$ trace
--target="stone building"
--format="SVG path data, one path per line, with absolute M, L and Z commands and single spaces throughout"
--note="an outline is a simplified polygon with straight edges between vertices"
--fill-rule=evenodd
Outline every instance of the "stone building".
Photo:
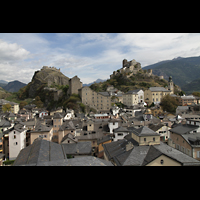
M 133 90 L 129 91 L 121 96 L 123 96 L 123 104 L 127 105 L 128 107 L 136 105 L 139 103 L 144 103 L 144 91 L 140 89 L 136 89 L 138 90 Z
M 83 88 L 79 89 L 79 94 L 82 100 L 82 103 L 96 109 L 98 111 L 106 111 L 110 110 L 111 106 L 111 97 L 109 93 L 107 92 L 98 92 L 98 93 L 94 91 L 87 86 L 85 87 L 81 87 Z
M 68 89 L 69 95 L 76 94 L 78 94 L 78 90 L 82 88 L 82 82 L 79 80 L 81 79 L 76 76 L 75 76 L 69 80 L 69 91 Z

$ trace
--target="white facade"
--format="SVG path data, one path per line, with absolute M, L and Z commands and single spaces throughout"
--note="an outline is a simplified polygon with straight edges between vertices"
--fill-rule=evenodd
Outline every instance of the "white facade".
M 113 133 L 113 129 L 119 128 L 118 127 L 118 122 L 116 121 L 112 121 L 108 123 L 108 126 L 110 130 L 110 133 Z
M 26 130 L 22 131 L 23 132 L 20 132 L 14 129 L 15 130 L 12 130 L 9 134 L 9 158 L 10 160 L 14 160 L 18 155 L 21 150 L 22 149 L 26 147 Z
M 138 96 L 138 103 L 144 103 L 144 91 L 142 90 L 140 90 L 137 92 Z
M 73 119 L 75 117 L 74 112 L 74 110 L 68 110 L 67 113 L 63 119 L 64 121 L 67 120 Z
M 113 141 L 116 141 L 124 139 L 124 137 L 129 133 L 127 132 L 116 132 L 118 133 L 114 133 L 114 137 Z

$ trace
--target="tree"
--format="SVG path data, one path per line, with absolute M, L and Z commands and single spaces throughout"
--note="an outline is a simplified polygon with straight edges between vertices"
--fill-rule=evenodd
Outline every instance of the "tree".
M 200 97 L 200 92 L 193 92 L 192 95 Z
M 175 113 L 176 109 L 179 105 L 179 102 L 177 98 L 173 97 L 172 98 L 169 94 L 167 95 L 162 98 L 162 99 L 160 104 L 163 110 L 171 113 Z
M 22 101 L 22 103 L 21 101 L 19 105 L 20 109 L 24 109 L 22 108 L 28 104 L 26 101 Z
M 43 107 L 43 103 L 40 98 L 39 96 L 36 96 L 34 101 L 32 103 L 36 105 L 38 108 L 42 108 Z
M 11 111 L 11 105 L 9 104 L 4 104 L 2 107 L 3 112 Z

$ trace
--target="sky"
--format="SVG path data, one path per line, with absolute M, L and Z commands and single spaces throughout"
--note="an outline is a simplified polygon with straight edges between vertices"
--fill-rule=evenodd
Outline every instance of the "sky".
M 185 57 L 200 56 L 200 33 L 0 33 L 0 80 L 11 81 L 18 80 L 26 84 L 30 82 L 33 76 L 35 71 L 39 70 L 44 66 L 53 66 L 60 69 L 61 72 L 68 77 L 71 78 L 77 75 L 83 83 L 89 83 L 99 79 L 108 79 L 113 72 L 121 68 L 123 59 L 131 60 L 134 59 L 138 62 L 140 62 L 142 67 L 164 60 L 170 60 L 177 57 Z

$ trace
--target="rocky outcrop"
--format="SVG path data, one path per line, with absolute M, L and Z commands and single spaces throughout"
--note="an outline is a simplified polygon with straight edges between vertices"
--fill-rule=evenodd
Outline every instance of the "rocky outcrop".
M 45 67 L 46 68 L 42 68 L 42 70 L 38 71 L 36 71 L 33 77 L 31 83 L 30 81 L 29 89 L 28 94 L 29 92 L 29 97 L 34 98 L 38 89 L 43 86 L 43 87 L 47 86 L 49 87 L 52 85 L 69 85 L 69 78 L 65 76 L 65 75 L 60 72 L 60 70 L 55 70 L 55 68 Z

